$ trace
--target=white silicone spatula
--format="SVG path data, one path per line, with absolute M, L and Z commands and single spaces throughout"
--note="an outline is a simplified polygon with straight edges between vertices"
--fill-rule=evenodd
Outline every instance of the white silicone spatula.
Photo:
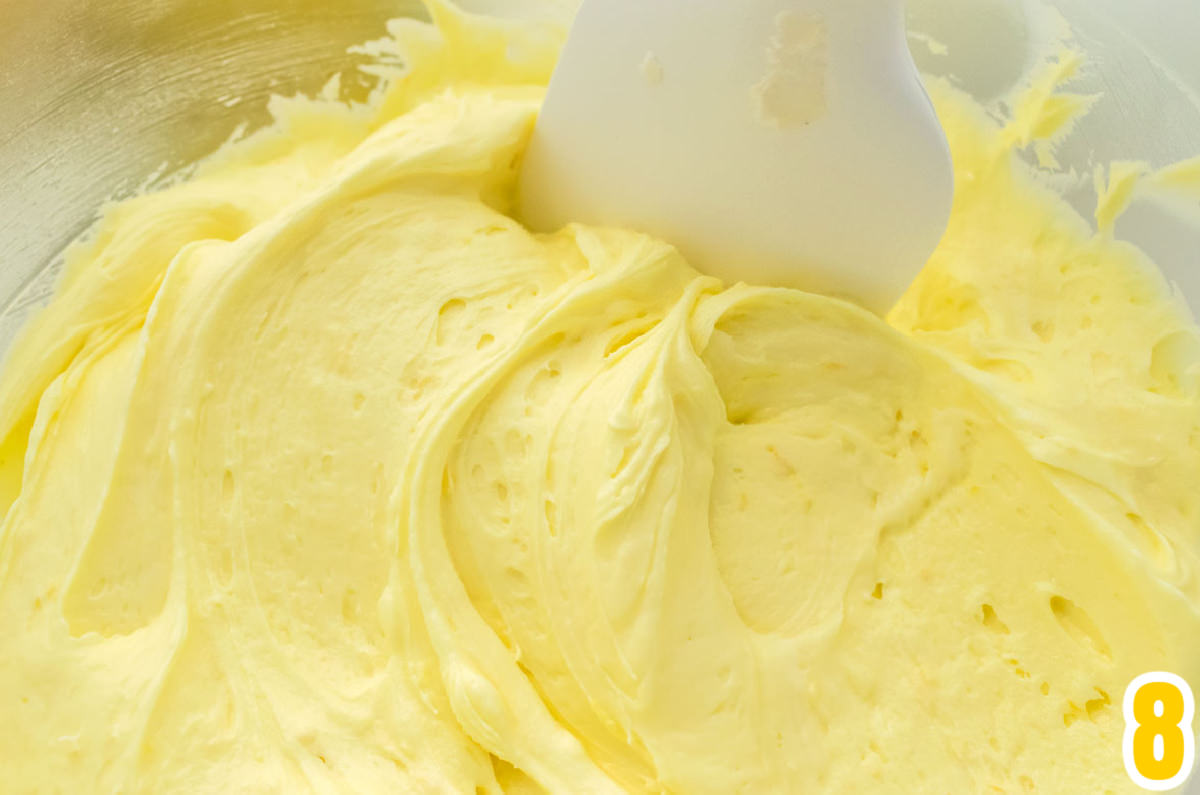
M 953 178 L 947 143 L 906 46 L 902 0 L 584 0 L 554 76 L 523 167 L 519 202 L 523 220 L 535 229 L 550 230 L 572 221 L 629 227 L 655 234 L 675 244 L 697 268 L 726 280 L 798 287 L 852 298 L 877 311 L 886 311 L 908 285 L 944 233 L 952 198 Z

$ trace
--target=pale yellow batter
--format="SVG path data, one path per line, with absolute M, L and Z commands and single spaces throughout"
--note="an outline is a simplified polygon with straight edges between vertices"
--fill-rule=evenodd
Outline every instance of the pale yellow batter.
M 1200 684 L 1200 336 L 1182 304 L 1138 251 L 1093 231 L 1017 162 L 1013 151 L 1051 136 L 1072 102 L 1053 78 L 1003 130 L 945 84 L 933 88 L 957 163 L 957 200 L 946 240 L 886 323 L 853 305 L 800 291 L 723 285 L 692 270 L 667 244 L 628 232 L 577 227 L 535 237 L 510 218 L 515 174 L 554 57 L 543 32 L 482 23 L 435 5 L 441 29 L 411 22 L 393 26 L 412 68 L 365 107 L 325 100 L 277 101 L 277 124 L 202 165 L 189 182 L 109 208 L 92 239 L 73 248 L 59 294 L 12 351 L 0 388 L 0 791 L 18 793 L 523 793 L 1131 793 L 1122 765 L 1120 695 L 1136 673 L 1169 669 Z

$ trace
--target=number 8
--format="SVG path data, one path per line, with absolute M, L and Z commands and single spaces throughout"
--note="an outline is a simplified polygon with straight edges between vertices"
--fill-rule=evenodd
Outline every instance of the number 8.
M 1136 677 L 1126 690 L 1123 703 L 1125 722 L 1123 753 L 1126 770 L 1130 778 L 1142 789 L 1164 791 L 1178 786 L 1189 776 L 1194 760 L 1194 739 L 1191 727 L 1194 711 L 1194 697 L 1187 683 L 1177 675 L 1161 672 L 1152 672 Z

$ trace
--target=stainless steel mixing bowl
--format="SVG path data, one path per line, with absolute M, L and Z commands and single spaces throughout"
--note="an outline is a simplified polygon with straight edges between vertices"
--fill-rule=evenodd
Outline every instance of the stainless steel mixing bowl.
M 101 203 L 153 186 L 214 149 L 241 125 L 258 126 L 268 119 L 264 104 L 271 93 L 315 92 L 333 72 L 342 71 L 345 92 L 363 94 L 370 82 L 353 68 L 362 58 L 346 54 L 347 47 L 384 34 L 383 22 L 393 16 L 424 14 L 417 0 L 0 0 L 0 352 L 7 347 L 21 322 L 49 296 L 62 247 L 89 227 Z M 1067 196 L 1086 216 L 1095 202 L 1090 176 L 1095 164 L 1134 157 L 1158 165 L 1200 154 L 1200 5 L 1196 0 L 1054 0 L 1091 59 L 1075 90 L 1104 95 L 1059 153 L 1066 171 L 1079 177 Z M 1020 0 L 909 0 L 914 53 L 923 71 L 950 76 L 984 102 L 997 103 L 1026 71 L 1039 45 L 1056 32 L 1054 19 Z M 1200 308 L 1200 206 L 1169 209 L 1139 201 L 1123 217 L 1117 233 L 1141 245 L 1178 284 L 1194 308 Z M 575 0 L 459 0 L 473 10 L 568 19 Z
M 352 68 L 362 57 L 346 54 L 348 46 L 381 36 L 386 18 L 425 13 L 417 0 L 0 0 L 0 351 L 32 309 L 45 301 L 53 285 L 55 259 L 64 246 L 88 227 L 102 201 L 131 194 L 171 175 L 224 142 L 239 125 L 262 125 L 268 95 L 316 91 L 334 71 L 343 71 L 345 91 L 363 93 L 368 82 Z M 1132 157 L 1162 164 L 1200 152 L 1200 52 L 1193 43 L 1200 30 L 1200 5 L 1191 0 L 1056 0 L 1092 60 L 1077 89 L 1104 95 L 1061 152 L 1064 165 L 1082 177 L 1068 197 L 1087 213 L 1094 201 L 1089 177 L 1094 163 Z M 1039 42 L 1053 33 L 1044 13 L 1033 13 L 1019 0 L 909 0 L 910 23 L 918 65 L 931 74 L 949 74 L 982 100 L 995 101 L 1020 78 Z M 1200 303 L 1200 217 L 1135 205 L 1117 231 L 1143 246 L 1198 307 Z M 471 10 L 568 18 L 578 0 L 460 0 Z M 925 35 L 947 46 L 944 54 L 923 44 Z

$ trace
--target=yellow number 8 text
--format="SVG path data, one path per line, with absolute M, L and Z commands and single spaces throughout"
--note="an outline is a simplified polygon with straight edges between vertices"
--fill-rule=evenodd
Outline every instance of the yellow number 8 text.
M 1125 729 L 1123 737 L 1123 753 L 1125 768 L 1130 778 L 1141 788 L 1153 791 L 1165 791 L 1179 786 L 1188 776 L 1193 766 L 1195 753 L 1192 725 L 1195 704 L 1191 689 L 1180 676 L 1164 672 L 1151 672 L 1136 677 L 1126 690 L 1123 702 Z

